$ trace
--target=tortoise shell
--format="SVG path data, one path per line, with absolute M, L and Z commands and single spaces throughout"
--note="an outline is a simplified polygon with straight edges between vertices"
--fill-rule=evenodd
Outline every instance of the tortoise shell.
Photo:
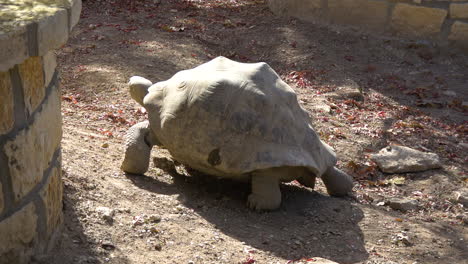
M 266 63 L 239 63 L 223 57 L 219 57 L 192 69 L 181 71 L 168 80 L 152 84 L 143 100 L 143 104 L 148 111 L 151 130 L 159 141 L 165 146 L 176 160 L 193 168 L 209 174 L 225 177 L 232 177 L 258 170 L 282 166 L 306 167 L 317 176 L 321 176 L 328 168 L 336 165 L 336 156 L 331 147 L 321 141 L 311 125 L 308 113 L 299 105 L 296 94 L 290 86 L 283 82 L 276 72 Z

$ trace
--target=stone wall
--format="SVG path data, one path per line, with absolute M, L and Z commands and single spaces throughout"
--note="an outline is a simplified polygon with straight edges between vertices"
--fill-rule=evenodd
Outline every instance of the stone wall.
M 468 0 L 268 0 L 269 7 L 276 14 L 296 17 L 304 20 L 318 22 L 352 26 L 381 33 L 381 32 L 406 38 L 427 39 L 443 45 L 453 45 L 468 49 Z
M 0 222 L 0 263 L 28 263 L 32 257 L 46 252 L 52 247 L 63 220 L 62 209 L 61 153 L 60 146 L 62 131 L 60 104 L 60 92 L 56 67 L 56 58 L 53 50 L 64 44 L 72 27 L 77 23 L 81 9 L 81 0 L 2 0 L 0 11 Z

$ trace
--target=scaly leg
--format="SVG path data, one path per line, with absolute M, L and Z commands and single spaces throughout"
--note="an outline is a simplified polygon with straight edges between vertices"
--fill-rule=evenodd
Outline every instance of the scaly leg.
M 325 172 L 321 177 L 326 187 L 329 194 L 333 196 L 344 196 L 352 190 L 353 186 L 353 181 L 351 176 L 340 170 L 334 167 L 332 167 Z
M 145 173 L 148 169 L 150 156 L 152 145 L 148 139 L 151 132 L 149 126 L 149 121 L 145 121 L 137 124 L 133 126 L 127 131 L 125 139 L 126 148 L 125 149 L 125 157 L 122 163 L 121 168 L 124 172 L 135 174 L 141 174 Z
M 247 203 L 248 207 L 255 210 L 272 210 L 276 209 L 280 206 L 281 202 L 281 194 L 279 184 L 279 180 L 278 169 L 276 172 L 274 168 L 273 169 L 269 169 L 257 171 L 252 172 L 252 178 L 251 182 L 252 188 L 252 193 L 249 195 Z

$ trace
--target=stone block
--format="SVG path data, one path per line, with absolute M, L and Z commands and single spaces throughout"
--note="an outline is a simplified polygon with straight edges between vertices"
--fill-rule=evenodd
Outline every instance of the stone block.
M 0 72 L 0 135 L 8 133 L 12 129 L 14 122 L 14 117 L 13 110 L 14 112 L 13 92 L 13 88 L 11 83 L 10 76 L 8 72 Z
M 306 20 L 313 20 L 313 18 L 317 17 L 317 13 L 322 7 L 322 0 L 268 0 L 269 7 L 272 12 L 278 15 L 286 15 L 300 18 Z
M 468 3 L 451 3 L 450 6 L 449 11 L 451 19 L 452 18 L 459 18 L 461 19 L 468 18 Z
M 56 60 L 56 56 L 54 52 L 55 51 L 49 51 L 48 53 L 43 56 L 43 67 L 44 73 L 45 85 L 43 86 L 47 87 L 52 79 L 53 75 L 54 75 L 57 64 Z
M 362 25 L 368 28 L 376 30 L 384 30 L 387 18 L 387 11 L 389 7 L 388 3 L 384 1 L 364 0 L 329 0 L 328 5 L 331 21 L 334 23 L 354 25 Z
M 61 224 L 63 220 L 62 205 L 62 201 L 63 189 L 61 177 L 61 168 L 54 167 L 51 172 L 50 176 L 48 180 L 41 191 L 40 195 L 45 205 L 46 214 L 46 218 L 47 234 L 51 235 L 56 228 Z
M 74 0 L 71 6 L 70 19 L 70 26 L 69 30 L 71 31 L 72 28 L 77 24 L 79 20 L 82 7 L 82 1 L 80 0 Z
M 68 15 L 66 9 L 56 8 L 55 12 L 52 16 L 45 17 L 38 22 L 38 31 L 37 36 L 38 40 L 38 51 L 40 56 L 44 55 L 50 50 L 58 48 L 66 42 L 68 38 L 69 27 L 68 24 Z
M 29 247 L 37 235 L 36 228 L 38 218 L 35 212 L 35 207 L 33 203 L 30 203 L 9 217 L 0 222 L 0 236 L 1 240 L 0 247 L 0 254 L 1 258 L 0 262 L 5 263 L 23 263 L 22 259 L 26 258 L 25 254 L 21 250 Z
M 27 112 L 31 113 L 39 106 L 43 99 L 45 95 L 44 78 L 42 63 L 42 58 L 37 56 L 28 58 L 25 62 L 19 65 L 19 72 L 23 88 L 24 94 L 25 105 Z
M 402 3 L 398 3 L 394 8 L 391 19 L 391 28 L 404 35 L 434 37 L 441 31 L 441 26 L 448 14 L 447 10 L 436 8 L 418 6 Z
M 1 181 L 0 184 L 0 215 L 2 214 L 4 207 L 4 202 L 3 191 Z
M 15 65 L 20 63 L 26 59 L 28 55 L 27 36 L 26 31 L 26 27 L 18 27 L 13 31 L 7 33 L 0 31 L 0 72 L 4 72 L 7 71 Z
M 448 39 L 457 43 L 466 48 L 468 45 L 468 23 L 459 21 L 457 21 L 452 25 L 450 35 L 449 33 Z
M 41 181 L 44 171 L 49 167 L 52 161 L 53 155 L 59 146 L 62 134 L 61 123 L 60 100 L 60 95 L 57 88 L 54 87 L 46 102 L 44 102 L 42 110 L 35 115 L 35 119 L 31 126 L 19 132 L 16 137 L 6 142 L 4 150 L 8 160 L 13 189 L 16 201 L 18 201 L 28 193 L 37 183 Z

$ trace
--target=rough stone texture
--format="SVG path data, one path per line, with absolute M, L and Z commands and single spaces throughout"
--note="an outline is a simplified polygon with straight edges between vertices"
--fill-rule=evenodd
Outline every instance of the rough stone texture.
M 25 263 L 25 259 L 27 257 L 24 251 L 34 239 L 37 235 L 36 229 L 37 221 L 37 216 L 35 213 L 35 206 L 31 203 L 15 213 L 10 217 L 0 222 L 0 239 L 1 237 L 0 249 L 1 263 Z
M 463 47 L 467 48 L 468 46 L 468 23 L 457 21 L 452 25 L 450 34 L 448 37 L 449 40 L 459 42 Z
M 450 4 L 450 8 L 449 10 L 451 19 L 452 18 L 468 18 L 468 3 L 454 3 Z
M 67 11 L 64 9 L 57 8 L 55 14 L 51 16 L 43 18 L 42 20 L 38 22 L 38 47 L 39 55 L 45 55 L 49 50 L 57 48 L 64 44 L 68 38 L 69 27 L 68 26 L 68 18 Z
M 0 215 L 2 214 L 4 207 L 4 202 L 3 191 L 2 187 L 3 189 L 1 182 L 0 183 Z
M 6 71 L 11 67 L 16 64 L 21 63 L 28 55 L 27 41 L 26 32 L 26 27 L 19 27 L 14 31 L 2 34 L 1 29 L 0 30 L 0 72 Z
M 435 36 L 440 32 L 442 24 L 447 15 L 447 11 L 443 9 L 409 5 L 411 4 L 397 3 L 393 12 L 391 20 L 391 27 L 398 32 L 414 36 Z
M 363 0 L 328 0 L 328 6 L 332 22 L 334 23 L 338 23 L 354 25 L 364 25 L 369 28 L 383 30 L 385 26 L 387 14 L 387 11 L 389 4 L 383 1 Z
M 49 52 L 43 56 L 43 66 L 45 83 L 45 87 L 47 87 L 52 79 L 53 76 L 57 65 L 55 52 L 51 51 Z
M 60 142 L 62 133 L 61 126 L 60 99 L 57 89 L 54 89 L 49 96 L 47 101 L 44 103 L 43 108 L 37 115 L 36 119 L 30 127 L 19 132 L 16 137 L 6 143 L 4 149 L 10 165 L 10 171 L 15 199 L 19 200 L 25 195 L 42 179 L 43 173 L 49 166 L 53 156 Z
M 45 95 L 44 78 L 43 74 L 42 61 L 41 57 L 36 56 L 28 58 L 24 63 L 19 65 L 19 72 L 24 92 L 24 97 L 26 110 L 30 113 L 32 113 L 42 101 Z
M 0 72 L 0 134 L 5 134 L 13 128 L 14 121 L 13 108 L 14 110 L 13 94 L 10 76 L 8 72 Z
M 308 1 L 300 0 L 268 0 L 268 4 L 270 8 L 275 14 L 280 15 L 289 15 L 301 18 L 305 20 L 314 20 L 312 14 L 316 14 L 321 9 L 322 5 L 322 0 L 306 0 Z
M 51 234 L 62 222 L 63 218 L 62 209 L 62 199 L 63 189 L 61 177 L 61 172 L 60 168 L 54 167 L 48 180 L 41 191 L 41 197 L 44 201 L 46 212 L 47 234 Z
M 364 97 L 361 91 L 361 87 L 353 80 L 347 80 L 346 83 L 340 84 L 342 85 L 337 85 L 337 87 L 336 91 L 325 94 L 329 97 L 337 99 L 341 99 L 345 100 L 349 99 L 353 99 L 357 101 L 363 101 Z
M 399 173 L 412 172 L 423 171 L 431 169 L 440 168 L 441 164 L 439 158 L 437 154 L 431 153 L 423 152 L 406 147 L 400 146 L 389 146 L 379 151 L 379 153 L 371 155 L 371 159 L 376 162 L 379 167 L 383 172 L 390 173 Z
M 418 209 L 418 202 L 417 200 L 402 198 L 403 199 L 398 198 L 395 198 L 391 199 L 387 202 L 388 206 L 395 210 L 398 210 L 404 212 L 405 212 Z
M 100 216 L 102 219 L 106 221 L 106 223 L 112 224 L 110 223 L 112 223 L 114 219 L 113 218 L 115 213 L 114 209 L 113 209 L 106 207 L 98 207 L 97 206 L 96 211 Z
M 464 189 L 462 190 L 454 193 L 454 201 L 463 205 L 463 206 L 468 208 L 468 189 Z

